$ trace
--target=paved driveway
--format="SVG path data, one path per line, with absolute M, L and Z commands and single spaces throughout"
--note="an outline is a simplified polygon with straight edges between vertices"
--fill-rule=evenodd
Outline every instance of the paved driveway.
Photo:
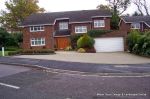
M 91 63 L 106 64 L 141 64 L 150 63 L 150 58 L 143 57 L 139 56 L 124 52 L 107 53 L 83 53 L 71 52 L 57 51 L 59 52 L 55 52 L 57 53 L 53 55 L 27 55 L 15 56 L 13 57 L 24 58 L 40 59 L 55 60 L 61 61 L 74 62 Z

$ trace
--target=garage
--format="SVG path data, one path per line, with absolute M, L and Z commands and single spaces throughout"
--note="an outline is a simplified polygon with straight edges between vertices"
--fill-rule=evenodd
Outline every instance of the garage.
M 111 52 L 124 51 L 124 38 L 122 37 L 115 37 L 111 38 L 95 38 L 95 45 L 94 46 L 96 50 L 96 52 Z

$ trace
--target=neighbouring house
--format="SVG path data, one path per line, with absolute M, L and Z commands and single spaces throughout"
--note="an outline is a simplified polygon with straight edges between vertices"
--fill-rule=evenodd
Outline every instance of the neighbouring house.
M 111 16 L 111 12 L 106 10 L 82 10 L 80 11 L 75 11 L 59 12 L 41 13 L 33 14 L 24 20 L 24 21 L 21 25 L 21 26 L 23 29 L 23 48 L 26 49 L 32 49 L 36 48 L 55 49 L 53 48 L 59 49 L 63 49 L 70 45 L 70 35 L 85 33 L 87 33 L 87 31 L 95 29 L 110 30 L 110 24 Z M 107 34 L 101 38 L 95 38 L 96 44 L 95 42 L 95 47 L 98 53 L 103 51 L 105 52 L 112 51 L 124 51 L 124 37 L 126 34 L 122 32 L 118 32 L 116 33 L 114 32 L 110 34 Z
M 135 29 L 141 31 L 141 32 L 150 30 L 150 16 L 124 16 L 126 17 L 121 17 L 121 20 L 119 26 L 121 31 L 125 31 L 129 32 L 134 29 L 135 31 Z

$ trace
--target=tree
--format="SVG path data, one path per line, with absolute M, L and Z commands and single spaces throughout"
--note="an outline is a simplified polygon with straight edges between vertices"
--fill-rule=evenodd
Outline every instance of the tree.
M 113 9 L 113 11 L 117 10 L 117 12 L 120 16 L 124 11 L 126 11 L 131 2 L 129 1 L 131 0 L 105 0 L 109 2 L 109 4 Z
M 105 5 L 101 4 L 97 6 L 97 9 L 102 10 L 107 10 L 112 11 L 112 9 L 109 5 Z
M 150 14 L 149 14 L 149 10 L 148 10 L 149 8 L 148 8 L 148 1 L 145 0 L 134 0 L 132 1 L 136 5 L 139 12 L 140 12 L 141 15 L 144 15 L 144 12 L 146 13 L 146 15 L 148 15 L 149 16 Z M 143 11 L 145 11 L 143 12 Z
M 134 16 L 141 16 L 141 14 L 136 11 L 131 15 Z
M 18 31 L 19 30 L 18 25 L 28 16 L 34 13 L 41 12 L 45 11 L 43 10 L 45 9 L 41 8 L 37 5 L 38 1 L 39 0 L 8 0 L 10 1 L 6 1 L 5 3 L 7 10 L 8 11 L 1 11 L 1 15 L 3 16 L 0 17 L 0 21 L 4 27 L 12 31 L 16 31 L 16 30 Z

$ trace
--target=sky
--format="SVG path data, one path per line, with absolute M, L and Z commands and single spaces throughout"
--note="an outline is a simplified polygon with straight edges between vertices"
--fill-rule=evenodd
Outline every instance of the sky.
M 108 3 L 104 0 L 39 0 L 39 1 L 38 5 L 46 10 L 46 12 L 51 12 L 66 11 L 81 10 L 97 9 L 95 8 L 100 4 L 106 4 Z M 125 13 L 125 14 L 127 13 L 132 14 L 135 10 L 136 12 L 136 7 L 133 5 L 131 5 L 127 10 Z M 4 3 L 4 2 L 8 0 L 0 0 L 0 10 L 3 10 L 1 9 L 5 10 L 6 9 Z

